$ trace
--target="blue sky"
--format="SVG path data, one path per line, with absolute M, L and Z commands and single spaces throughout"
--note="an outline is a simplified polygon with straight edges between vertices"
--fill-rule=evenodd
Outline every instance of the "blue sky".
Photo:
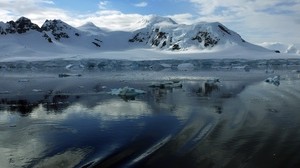
M 24 16 L 41 25 L 45 19 L 60 19 L 74 26 L 79 26 L 87 22 L 92 22 L 98 26 L 113 30 L 128 30 L 139 20 L 150 15 L 157 15 L 170 17 L 179 23 L 186 24 L 191 24 L 202 21 L 219 21 L 229 28 L 239 33 L 246 40 L 254 43 L 271 42 L 280 42 L 300 45 L 300 33 L 297 31 L 300 30 L 300 0 L 266 0 L 264 1 L 258 0 L 162 0 L 66 0 L 0 0 L 0 20 L 5 21 L 14 20 L 21 16 Z
M 183 0 L 149 0 L 145 1 L 137 0 L 112 0 L 108 1 L 90 0 L 86 0 L 86 2 L 82 2 L 82 0 L 72 0 L 70 4 L 70 0 L 53 0 L 54 4 L 59 7 L 66 10 L 71 10 L 80 12 L 84 13 L 89 12 L 95 12 L 100 8 L 112 10 L 116 10 L 121 11 L 125 13 L 137 13 L 145 15 L 153 14 L 160 15 L 170 15 L 180 13 L 184 13 L 188 11 L 195 10 L 193 8 L 193 4 L 187 2 Z

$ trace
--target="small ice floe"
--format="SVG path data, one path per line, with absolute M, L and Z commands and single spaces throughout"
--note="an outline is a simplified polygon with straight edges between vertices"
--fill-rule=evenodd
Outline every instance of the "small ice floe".
M 172 65 L 170 64 L 163 63 L 159 65 L 163 66 L 161 67 L 168 68 L 172 68 Z
M 115 95 L 129 97 L 133 97 L 141 94 L 145 94 L 146 92 L 142 90 L 132 88 L 128 87 L 123 87 L 125 88 L 113 89 L 112 88 L 111 92 L 109 92 L 110 94 Z
M 280 84 L 280 76 L 277 75 L 277 76 L 267 78 L 265 81 L 267 83 L 272 84 L 276 86 L 279 86 Z
M 40 89 L 33 89 L 32 92 L 42 92 L 42 90 Z
M 18 82 L 29 82 L 29 79 L 19 79 Z
M 194 70 L 195 66 L 191 63 L 181 63 L 183 64 L 179 64 L 177 67 L 178 70 L 185 71 L 190 71 Z
M 154 83 L 152 84 L 148 87 L 157 88 L 163 89 L 168 88 L 180 88 L 182 87 L 182 83 L 179 81 L 166 81 L 168 82 Z
M 84 65 L 80 64 L 70 64 L 65 67 L 65 68 L 69 70 L 81 70 L 85 68 Z
M 72 74 L 66 73 L 62 73 L 58 75 L 60 79 L 61 78 L 74 76 L 77 77 L 83 76 L 80 74 Z
M 8 91 L 0 91 L 0 94 L 10 94 L 10 92 Z
M 246 65 L 242 66 L 233 66 L 232 69 L 239 70 L 245 70 L 243 71 L 249 72 L 251 70 L 250 66 Z
M 292 73 L 300 73 L 300 70 L 292 70 Z

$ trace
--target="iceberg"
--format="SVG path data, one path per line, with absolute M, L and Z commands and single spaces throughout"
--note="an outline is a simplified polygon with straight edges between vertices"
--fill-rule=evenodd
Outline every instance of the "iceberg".
M 265 81 L 267 83 L 272 84 L 276 86 L 279 86 L 280 84 L 280 76 L 277 75 L 277 76 L 267 78 Z
M 116 89 L 112 89 L 111 92 L 108 92 L 112 95 L 115 95 L 129 97 L 134 97 L 141 94 L 145 94 L 146 92 L 142 90 L 132 88 L 125 86 L 127 87 Z

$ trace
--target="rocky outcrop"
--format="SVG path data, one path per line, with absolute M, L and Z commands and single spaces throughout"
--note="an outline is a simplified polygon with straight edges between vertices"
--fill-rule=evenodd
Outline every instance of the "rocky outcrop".
M 46 20 L 44 24 L 42 25 L 41 30 L 43 31 L 50 32 L 57 41 L 58 39 L 58 41 L 63 38 L 70 38 L 66 30 L 71 30 L 71 26 L 68 25 L 60 20 Z M 74 33 L 77 34 L 79 37 L 79 33 Z
M 217 44 L 220 39 L 216 37 L 215 37 L 209 33 L 208 32 L 200 31 L 199 31 L 196 36 L 192 38 L 192 40 L 196 40 L 200 43 L 202 43 L 203 41 L 204 47 L 213 47 Z
M 18 33 L 19 34 L 25 33 L 31 30 L 35 30 L 36 31 L 41 32 L 41 31 L 40 27 L 36 24 L 32 23 L 31 20 L 25 17 L 21 17 L 16 21 L 10 21 L 5 24 L 2 24 L 1 28 L 0 26 L 0 33 L 1 35 L 12 34 Z

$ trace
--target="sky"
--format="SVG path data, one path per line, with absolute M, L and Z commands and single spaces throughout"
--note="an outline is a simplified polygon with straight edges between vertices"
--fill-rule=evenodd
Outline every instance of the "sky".
M 22 16 L 27 17 L 41 26 L 46 19 L 60 19 L 71 25 L 76 27 L 88 22 L 92 22 L 97 26 L 113 30 L 130 30 L 137 21 L 146 16 L 155 15 L 170 17 L 178 23 L 183 24 L 191 24 L 203 21 L 210 22 L 220 22 L 230 29 L 237 32 L 247 41 L 258 44 L 265 42 L 279 42 L 287 44 L 295 44 L 300 46 L 300 0 L 208 0 L 115 0 L 24 0 L 0 0 L 0 20 L 4 22 L 17 19 Z

